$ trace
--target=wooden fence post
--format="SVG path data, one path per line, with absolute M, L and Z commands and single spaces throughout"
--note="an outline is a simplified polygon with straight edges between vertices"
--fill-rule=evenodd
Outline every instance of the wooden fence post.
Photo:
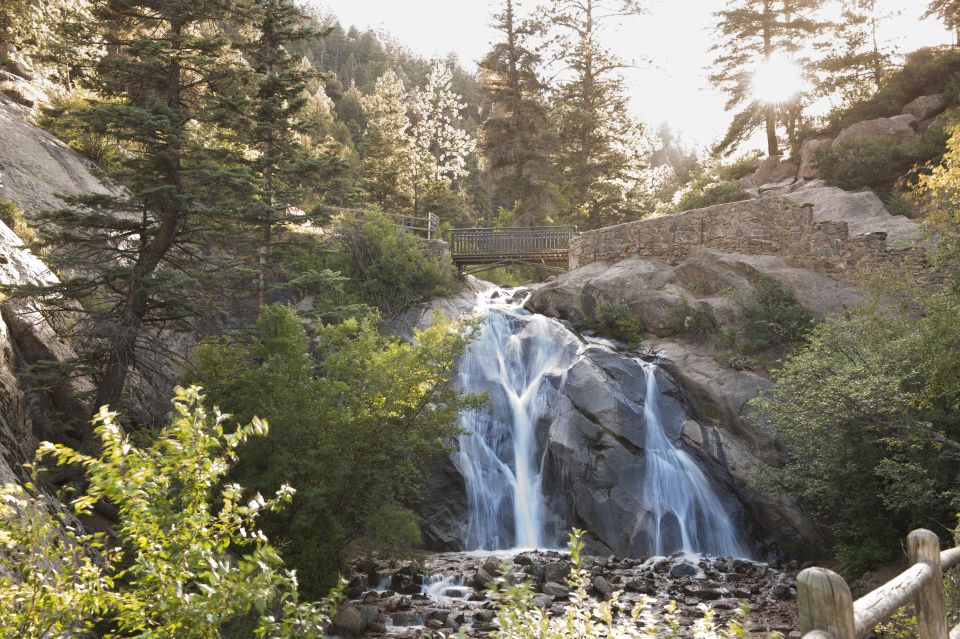
M 853 600 L 847 583 L 841 576 L 827 569 L 814 567 L 803 570 L 798 576 L 797 584 L 800 615 L 800 631 L 802 636 L 811 631 L 821 631 L 829 633 L 834 639 L 855 639 Z
M 944 591 L 939 537 L 931 531 L 920 528 L 910 533 L 907 539 L 908 545 L 908 557 L 911 563 L 926 562 L 932 569 L 932 578 L 920 589 L 915 598 L 915 604 L 917 612 L 919 639 L 947 639 L 948 633 L 946 622 Z

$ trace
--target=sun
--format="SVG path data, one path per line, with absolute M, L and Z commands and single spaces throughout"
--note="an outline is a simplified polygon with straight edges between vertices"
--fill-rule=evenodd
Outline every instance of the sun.
M 754 97 L 761 102 L 768 104 L 779 104 L 789 101 L 806 88 L 806 83 L 800 66 L 782 54 L 774 54 L 762 63 L 753 74 L 751 85 Z

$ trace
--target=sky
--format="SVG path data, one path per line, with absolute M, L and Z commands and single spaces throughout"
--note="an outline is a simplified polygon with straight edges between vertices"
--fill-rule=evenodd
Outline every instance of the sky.
M 627 61 L 639 63 L 639 68 L 626 71 L 633 115 L 648 124 L 655 125 L 665 121 L 689 143 L 706 146 L 723 135 L 730 117 L 724 111 L 725 97 L 711 87 L 706 79 L 713 56 L 710 52 L 713 12 L 723 7 L 725 0 L 647 0 L 648 14 L 625 20 L 618 29 L 609 32 L 609 47 Z M 497 35 L 488 24 L 500 2 L 489 0 L 311 0 L 315 5 L 339 18 L 344 25 L 382 30 L 415 53 L 428 57 L 442 57 L 454 52 L 466 69 L 473 70 Z M 904 53 L 920 47 L 953 43 L 953 36 L 934 19 L 920 20 L 926 0 L 879 0 L 890 10 L 899 12 L 880 34 L 883 41 L 891 41 Z M 535 0 L 525 0 L 524 6 L 533 6 Z

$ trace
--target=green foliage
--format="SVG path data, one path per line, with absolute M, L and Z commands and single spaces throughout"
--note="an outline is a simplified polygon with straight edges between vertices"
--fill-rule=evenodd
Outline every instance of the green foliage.
M 119 168 L 123 153 L 122 144 L 108 133 L 107 129 L 98 122 L 90 122 L 84 114 L 91 108 L 91 96 L 79 90 L 75 90 L 69 93 L 55 97 L 49 106 L 43 110 L 38 118 L 38 125 L 64 142 L 71 148 L 94 162 L 107 171 L 114 171 Z
M 960 335 L 955 322 L 960 302 L 953 293 L 918 294 L 911 308 L 902 308 L 898 314 L 871 305 L 831 318 L 812 330 L 805 345 L 787 358 L 776 376 L 777 386 L 752 404 L 788 443 L 792 461 L 776 478 L 779 486 L 798 496 L 822 524 L 829 526 L 839 545 L 838 556 L 852 574 L 894 554 L 904 534 L 916 527 L 938 528 L 953 520 L 958 502 L 958 454 L 960 450 L 960 423 L 955 414 L 960 401 L 960 362 L 957 357 Z
M 221 483 L 237 459 L 236 451 L 248 438 L 266 434 L 267 424 L 257 419 L 231 433 L 224 430 L 225 415 L 207 413 L 198 388 L 176 390 L 173 419 L 149 448 L 135 447 L 107 408 L 102 408 L 94 423 L 103 450 L 94 458 L 60 445 L 44 443 L 37 454 L 61 465 L 82 465 L 88 488 L 70 503 L 78 514 L 88 514 L 100 499 L 115 505 L 120 513 L 113 542 L 98 534 L 80 533 L 75 522 L 33 487 L 5 486 L 0 492 L 0 610 L 0 637 L 85 637 L 94 626 L 110 629 L 111 636 L 133 636 L 152 639 L 217 637 L 229 623 L 253 616 L 256 637 L 316 637 L 328 621 L 324 608 L 299 602 L 297 582 L 258 527 L 261 514 L 283 510 L 295 491 L 284 485 L 272 499 L 246 495 L 239 485 Z
M 848 190 L 868 188 L 883 193 L 888 193 L 900 184 L 916 182 L 918 172 L 929 163 L 939 163 L 946 149 L 947 134 L 943 127 L 934 126 L 902 144 L 893 144 L 885 140 L 875 140 L 848 142 L 835 149 L 829 146 L 822 146 L 816 150 L 814 164 L 827 181 Z
M 887 78 L 882 87 L 869 99 L 832 113 L 825 133 L 834 134 L 847 127 L 858 122 L 884 117 L 899 115 L 903 106 L 917 97 L 938 93 L 945 93 L 950 105 L 957 105 L 958 74 L 960 74 L 960 51 L 952 48 L 943 50 L 931 49 L 922 49 L 908 55 L 904 66 Z
M 701 178 L 691 182 L 687 189 L 677 202 L 671 209 L 678 211 L 683 211 L 702 208 L 720 204 L 745 200 L 750 197 L 740 186 L 736 181 L 713 182 L 710 178 Z
M 25 244 L 29 244 L 36 239 L 36 234 L 30 225 L 23 213 L 15 203 L 4 199 L 0 199 L 0 220 L 22 240 Z
M 498 639 L 654 639 L 665 636 L 680 637 L 681 629 L 676 613 L 677 607 L 675 602 L 668 603 L 659 614 L 654 610 L 655 598 L 644 596 L 636 603 L 628 614 L 620 613 L 623 605 L 619 603 L 620 592 L 615 592 L 606 601 L 594 602 L 588 595 L 592 576 L 584 567 L 582 558 L 584 531 L 573 529 L 568 546 L 571 556 L 572 568 L 568 583 L 572 593 L 559 616 L 533 604 L 534 593 L 528 581 L 515 584 L 505 577 L 499 578 L 490 589 L 497 602 L 497 616 L 499 627 L 494 635 Z M 742 608 L 740 617 L 718 627 L 713 610 L 704 604 L 699 604 L 704 616 L 689 628 L 690 635 L 707 639 L 731 639 L 744 636 L 747 614 Z
M 589 327 L 601 333 L 629 343 L 636 343 L 643 340 L 646 330 L 642 321 L 634 316 L 627 305 L 621 302 L 602 300 L 597 303 L 593 316 L 588 322 Z
M 683 304 L 676 309 L 667 322 L 667 329 L 671 334 L 698 337 L 703 337 L 713 332 L 714 328 L 709 316 L 698 306 L 691 306 L 685 298 Z
M 330 269 L 341 273 L 351 280 L 357 300 L 378 308 L 390 317 L 414 303 L 434 296 L 447 294 L 456 290 L 456 279 L 449 259 L 425 253 L 416 237 L 399 229 L 393 221 L 374 212 L 367 212 L 361 217 L 351 214 L 345 214 L 335 222 L 330 246 L 333 250 L 327 257 L 327 264 Z
M 430 458 L 448 451 L 445 442 L 458 433 L 459 410 L 475 404 L 448 383 L 456 362 L 472 333 L 469 327 L 453 330 L 443 323 L 417 335 L 415 345 L 379 335 L 375 315 L 320 327 L 311 349 L 301 321 L 291 309 L 276 305 L 264 308 L 255 337 L 238 340 L 221 339 L 204 342 L 194 351 L 192 378 L 203 384 L 212 398 L 244 420 L 255 413 L 270 419 L 272 427 L 269 438 L 246 446 L 235 476 L 257 490 L 271 490 L 290 482 L 300 487 L 290 510 L 272 515 L 264 522 L 269 533 L 282 542 L 286 559 L 297 569 L 307 592 L 320 593 L 333 583 L 348 545 L 363 538 L 375 548 L 395 550 L 416 540 L 404 510 L 411 506 Z
M 774 280 L 762 276 L 748 293 L 735 296 L 736 325 L 720 335 L 720 344 L 724 360 L 736 367 L 745 365 L 757 356 L 788 347 L 801 342 L 814 325 L 814 317 L 810 311 L 798 303 L 791 291 Z

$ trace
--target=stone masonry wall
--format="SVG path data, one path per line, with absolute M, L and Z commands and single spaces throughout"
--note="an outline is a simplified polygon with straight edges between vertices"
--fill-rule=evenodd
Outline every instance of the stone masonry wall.
M 886 234 L 881 232 L 851 237 L 845 222 L 815 222 L 811 205 L 798 205 L 783 198 L 773 196 L 716 206 L 584 232 L 570 243 L 569 270 L 598 261 L 616 261 L 630 257 L 652 258 L 676 265 L 700 247 L 732 253 L 781 256 L 798 266 L 821 272 L 834 273 L 854 272 L 862 267 L 892 266 L 913 271 L 924 268 L 922 251 L 915 249 L 888 249 Z

